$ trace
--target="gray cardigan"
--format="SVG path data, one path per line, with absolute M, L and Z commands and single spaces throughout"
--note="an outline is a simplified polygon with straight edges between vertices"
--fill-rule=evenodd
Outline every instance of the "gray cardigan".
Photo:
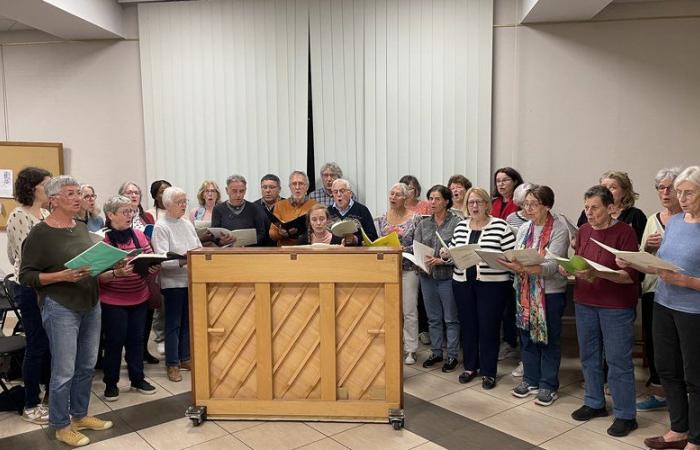
M 436 235 L 437 230 L 442 238 L 446 243 L 451 240 L 456 226 L 461 221 L 460 217 L 448 211 L 445 220 L 439 228 L 433 216 L 426 217 L 417 224 L 414 236 L 414 241 L 417 241 L 429 247 L 433 248 L 434 251 L 433 256 L 438 257 L 441 245 Z M 451 280 L 454 267 L 451 262 L 441 265 L 434 266 L 430 274 L 431 278 L 438 280 Z
M 544 279 L 545 294 L 558 293 L 566 292 L 567 280 L 559 274 L 557 261 L 545 255 L 545 261 L 542 265 L 542 275 Z M 548 247 L 549 251 L 555 255 L 564 257 L 568 257 L 568 251 L 570 240 L 568 227 L 564 220 L 555 215 L 552 233 Z M 519 229 L 517 235 L 515 249 L 525 248 L 524 241 L 528 230 L 532 222 L 527 220 Z M 537 248 L 542 227 L 535 227 L 532 247 Z

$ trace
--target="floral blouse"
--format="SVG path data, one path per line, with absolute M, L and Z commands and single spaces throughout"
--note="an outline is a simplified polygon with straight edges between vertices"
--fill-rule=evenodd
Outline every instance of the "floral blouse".
M 380 237 L 385 236 L 393 232 L 397 233 L 404 252 L 413 253 L 413 239 L 416 226 L 422 218 L 419 214 L 412 214 L 408 220 L 401 224 L 397 225 L 393 225 L 388 222 L 386 213 L 376 220 L 377 231 Z M 406 259 L 402 259 L 402 270 L 411 270 L 416 268 L 411 262 Z

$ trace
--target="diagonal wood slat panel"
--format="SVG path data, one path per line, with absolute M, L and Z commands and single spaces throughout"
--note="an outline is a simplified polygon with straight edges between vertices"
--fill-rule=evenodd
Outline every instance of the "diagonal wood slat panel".
M 255 368 L 256 354 L 255 317 L 255 285 L 242 284 L 234 285 L 226 284 L 210 285 L 208 293 L 209 310 L 217 313 L 217 320 L 210 323 L 210 327 L 224 328 L 226 332 L 222 335 L 211 335 L 209 344 L 210 364 L 210 381 L 212 398 L 223 399 L 255 399 L 257 390 L 256 378 L 251 376 L 251 365 Z
M 340 311 L 337 323 L 337 362 L 338 374 L 342 374 L 337 387 L 347 390 L 349 400 L 369 399 L 368 392 L 383 388 L 385 384 L 384 362 L 386 357 L 385 336 L 380 334 L 372 335 L 369 330 L 383 329 L 384 323 L 384 308 L 385 294 L 383 285 L 364 285 L 336 284 L 336 299 L 350 298 L 344 309 Z M 353 291 L 351 296 L 347 297 L 347 291 Z
M 310 393 L 307 388 L 310 382 L 320 375 L 320 360 L 318 347 L 319 337 L 319 313 L 320 301 L 318 284 L 286 285 L 272 285 L 272 292 L 278 295 L 278 301 L 272 306 L 272 325 L 274 332 L 272 344 L 273 362 L 273 394 L 275 399 L 320 399 L 319 389 L 313 389 Z M 289 309 L 294 309 L 294 314 L 288 314 Z M 304 301 L 299 301 L 303 295 Z

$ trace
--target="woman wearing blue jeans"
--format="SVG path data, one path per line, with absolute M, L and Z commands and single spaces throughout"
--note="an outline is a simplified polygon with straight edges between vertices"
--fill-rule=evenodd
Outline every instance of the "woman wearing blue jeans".
M 165 304 L 165 346 L 167 375 L 171 381 L 178 382 L 182 380 L 180 370 L 191 370 L 189 334 L 188 303 L 188 273 L 185 260 L 171 260 L 161 264 L 160 280 L 161 290 Z M 187 251 L 201 247 L 201 243 L 191 222 L 183 217 L 187 210 L 187 200 L 185 192 L 181 189 L 176 187 L 169 187 L 163 192 L 162 199 L 166 212 L 165 216 L 158 219 L 154 228 L 151 244 L 155 253 L 166 253 L 171 252 L 186 256 Z
M 21 284 L 36 289 L 42 308 L 42 320 L 49 342 L 52 356 L 49 404 L 49 425 L 56 430 L 56 439 L 75 447 L 89 444 L 90 439 L 79 431 L 86 429 L 104 430 L 112 427 L 112 423 L 87 415 L 99 340 L 101 315 L 97 281 L 91 274 L 91 268 L 66 269 L 64 264 L 93 245 L 85 224 L 74 220 L 75 215 L 80 209 L 80 195 L 78 182 L 70 176 L 59 176 L 49 180 L 44 189 L 49 198 L 52 213 L 42 222 L 34 226 L 26 239 L 23 248 L 19 280 Z
M 521 346 L 523 366 L 523 380 L 512 391 L 512 395 L 519 398 L 536 395 L 535 403 L 541 406 L 549 406 L 558 398 L 559 372 L 561 357 L 561 347 L 560 342 L 562 326 L 561 320 L 565 306 L 565 293 L 567 281 L 558 271 L 558 262 L 552 258 L 547 258 L 544 263 L 537 265 L 524 265 L 516 260 L 512 262 L 501 260 L 501 264 L 515 272 L 516 312 L 516 322 L 521 334 Z M 516 249 L 534 248 L 540 256 L 545 257 L 547 251 L 558 256 L 567 257 L 570 239 L 567 225 L 564 220 L 553 215 L 550 211 L 554 203 L 554 192 L 547 186 L 532 186 L 527 190 L 522 206 L 525 215 L 529 220 L 520 227 L 516 240 Z

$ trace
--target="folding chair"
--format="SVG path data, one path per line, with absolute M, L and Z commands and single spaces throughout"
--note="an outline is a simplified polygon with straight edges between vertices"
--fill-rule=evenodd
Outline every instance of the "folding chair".
M 13 289 L 11 285 L 11 281 L 14 276 L 12 273 L 3 278 L 2 286 L 0 286 L 0 331 L 3 330 L 9 312 L 12 311 L 18 320 L 13 329 L 12 336 L 16 335 L 23 331 L 21 314 L 14 300 L 14 296 Z

